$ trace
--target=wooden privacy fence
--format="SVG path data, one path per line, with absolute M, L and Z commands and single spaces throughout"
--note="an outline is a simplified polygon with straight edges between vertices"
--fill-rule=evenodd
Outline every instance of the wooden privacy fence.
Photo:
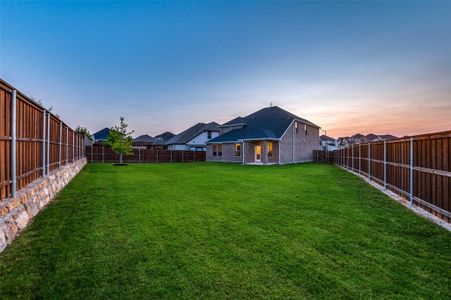
M 123 161 L 133 163 L 172 163 L 179 162 L 184 163 L 206 161 L 206 152 L 204 151 L 169 150 L 147 149 L 139 149 L 134 148 L 132 155 L 123 156 Z M 119 160 L 119 155 L 112 151 L 110 147 L 96 144 L 92 146 L 86 146 L 86 151 L 85 151 L 88 162 L 101 163 L 117 163 Z
M 417 205 L 448 222 L 451 220 L 451 131 L 437 133 L 425 134 L 395 140 L 353 145 L 333 152 L 317 151 L 314 156 L 319 161 L 334 163 L 365 176 L 371 180 L 409 200 L 411 205 Z
M 83 145 L 83 138 L 77 134 L 57 117 L 7 83 L 0 79 L 0 200 L 9 197 L 14 197 L 17 190 L 22 188 L 38 178 L 47 176 L 49 172 L 82 157 Z

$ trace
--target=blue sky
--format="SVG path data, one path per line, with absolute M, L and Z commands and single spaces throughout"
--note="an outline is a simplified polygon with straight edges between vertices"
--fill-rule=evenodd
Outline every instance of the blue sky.
M 273 103 L 318 124 L 332 136 L 346 135 L 358 132 L 392 133 L 400 135 L 451 129 L 451 2 L 219 2 L 215 3 L 201 2 L 0 2 L 0 76 L 26 94 L 42 100 L 71 125 L 81 124 L 93 131 L 116 124 L 123 115 L 137 134 L 157 134 L 168 129 L 176 133 L 198 122 L 216 121 L 221 123 L 239 115 L 245 115 Z

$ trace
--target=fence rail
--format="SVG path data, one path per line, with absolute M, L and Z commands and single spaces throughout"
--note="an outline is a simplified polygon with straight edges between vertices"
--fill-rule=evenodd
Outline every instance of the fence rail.
M 50 171 L 82 157 L 83 145 L 83 138 L 77 134 L 62 121 L 43 107 L 26 96 L 4 81 L 0 79 L 0 200 L 10 197 L 14 197 L 16 192 L 38 178 L 48 175 Z
M 171 150 L 145 149 L 137 149 L 133 149 L 133 154 L 122 157 L 124 162 L 137 163 L 172 163 L 179 162 L 184 163 L 206 161 L 206 152 L 204 151 Z M 101 145 L 94 145 L 92 146 L 86 146 L 86 155 L 88 162 L 101 163 L 117 163 L 119 160 L 119 155 L 111 150 L 109 147 Z
M 425 134 L 402 139 L 353 145 L 342 149 L 330 152 L 322 151 L 315 151 L 315 159 L 322 162 L 334 163 L 367 177 L 384 187 L 409 200 L 412 205 L 417 205 L 448 222 L 451 222 L 451 131 Z

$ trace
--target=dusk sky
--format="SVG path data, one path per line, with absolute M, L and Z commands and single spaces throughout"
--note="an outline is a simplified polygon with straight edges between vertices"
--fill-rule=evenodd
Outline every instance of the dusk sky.
M 137 133 L 155 135 L 167 130 L 177 133 L 198 122 L 225 122 L 239 115 L 245 116 L 272 103 L 317 124 L 331 136 L 337 137 L 357 133 L 368 133 L 404 135 L 447 130 L 451 129 L 451 2 L 299 2 L 181 3 L 113 2 L 8 2 L 0 1 L 0 77 L 26 94 L 42 101 L 71 126 L 86 125 L 91 132 L 117 124 L 121 115 Z

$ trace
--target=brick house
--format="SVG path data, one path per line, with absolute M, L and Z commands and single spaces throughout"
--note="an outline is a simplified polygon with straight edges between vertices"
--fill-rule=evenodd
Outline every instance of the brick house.
M 206 157 L 207 161 L 236 162 L 244 164 L 278 164 L 295 163 L 313 161 L 313 150 L 320 149 L 319 129 L 320 127 L 306 120 L 292 114 L 276 106 L 272 106 L 264 108 L 245 117 L 238 117 L 220 126 L 219 127 L 219 136 L 208 141 Z

